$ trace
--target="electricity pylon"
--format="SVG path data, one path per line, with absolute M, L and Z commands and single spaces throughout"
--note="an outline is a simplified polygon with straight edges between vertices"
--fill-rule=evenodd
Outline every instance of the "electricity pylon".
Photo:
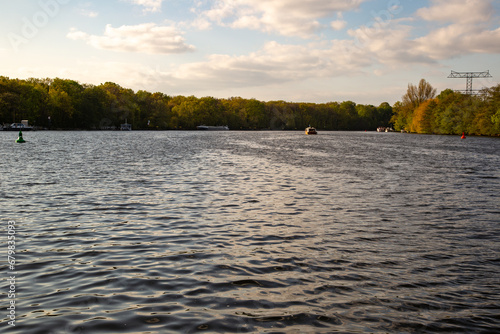
M 458 92 L 460 92 L 464 93 L 468 95 L 478 94 L 480 90 L 475 90 L 475 92 L 472 88 L 472 79 L 475 78 L 488 78 L 492 77 L 489 73 L 489 69 L 488 71 L 480 72 L 456 72 L 452 70 L 450 76 L 449 74 L 448 78 L 466 78 L 466 90 L 464 91 L 459 90 Z

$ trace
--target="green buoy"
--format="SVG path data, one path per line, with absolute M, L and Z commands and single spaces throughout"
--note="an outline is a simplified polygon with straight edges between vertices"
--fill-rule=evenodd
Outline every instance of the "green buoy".
M 16 143 L 23 143 L 27 142 L 23 139 L 22 135 L 22 131 L 20 130 L 19 132 L 19 136 L 17 140 L 16 139 Z

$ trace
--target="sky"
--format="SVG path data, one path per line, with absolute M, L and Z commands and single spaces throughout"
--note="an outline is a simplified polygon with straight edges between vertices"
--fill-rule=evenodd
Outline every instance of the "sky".
M 359 104 L 395 103 L 401 99 L 409 84 L 417 84 L 423 78 L 439 91 L 446 89 L 465 89 L 465 79 L 447 78 L 451 71 L 463 72 L 490 71 L 492 78 L 473 80 L 474 89 L 495 86 L 500 82 L 500 1 L 496 0 L 180 0 L 112 0 L 108 1 L 64 0 L 21 0 L 0 2 L 0 75 L 12 78 L 62 78 L 95 85 L 110 81 L 126 88 L 176 95 L 225 98 L 237 96 L 265 101 L 277 100 L 320 103 L 349 100 Z

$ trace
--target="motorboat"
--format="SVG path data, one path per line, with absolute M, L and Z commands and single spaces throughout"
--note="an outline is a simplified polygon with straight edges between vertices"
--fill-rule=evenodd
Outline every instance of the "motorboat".
M 305 129 L 305 134 L 308 135 L 313 135 L 317 134 L 317 132 L 315 128 L 310 126 Z
M 197 130 L 201 130 L 216 131 L 224 131 L 229 130 L 229 128 L 226 124 L 226 126 L 213 126 L 199 125 L 198 127 L 197 125 Z
M 121 124 L 120 130 L 123 131 L 131 131 L 132 129 L 132 125 L 127 123 L 123 123 L 125 124 Z
M 3 130 L 8 131 L 29 131 L 33 130 L 33 127 L 29 126 L 27 121 L 23 121 L 22 123 L 13 123 L 8 126 L 3 128 Z
M 128 124 L 127 119 L 126 119 L 124 124 L 121 124 L 120 126 L 120 130 L 123 131 L 131 131 L 132 129 L 132 125 L 130 124 Z

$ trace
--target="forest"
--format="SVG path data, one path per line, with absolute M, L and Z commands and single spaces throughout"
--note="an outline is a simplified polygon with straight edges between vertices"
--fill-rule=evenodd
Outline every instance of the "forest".
M 199 125 L 228 125 L 232 130 L 277 129 L 288 130 L 305 128 L 310 125 L 326 130 L 368 130 L 387 125 L 392 117 L 392 107 L 386 102 L 377 107 L 370 105 L 358 105 L 351 101 L 320 104 L 308 103 L 294 103 L 282 101 L 272 101 L 266 102 L 238 97 L 222 99 L 212 97 L 178 96 L 171 96 L 161 93 L 153 93 L 141 90 L 135 92 L 112 82 L 107 82 L 98 86 L 82 84 L 72 80 L 62 79 L 33 79 L 23 80 L 0 77 L 0 123 L 7 124 L 28 120 L 30 124 L 41 128 L 60 129 L 83 129 L 92 130 L 119 128 L 126 120 L 135 130 L 144 129 L 156 129 L 160 130 L 177 129 L 195 129 Z
M 423 78 L 418 86 L 408 85 L 407 93 L 393 106 L 386 102 L 378 106 L 357 104 L 351 101 L 320 103 L 309 103 L 278 101 L 266 102 L 238 97 L 222 99 L 213 97 L 171 96 L 159 92 L 153 93 L 142 90 L 136 92 L 112 82 L 96 85 L 82 84 L 70 79 L 11 79 L 0 75 L 0 125 L 28 120 L 30 125 L 43 129 L 86 130 L 107 130 L 118 129 L 122 123 L 128 122 L 136 130 L 190 130 L 199 125 L 228 125 L 231 130 L 288 130 L 303 129 L 310 125 L 322 130 L 374 130 L 378 127 L 393 127 L 397 130 L 420 133 L 454 134 L 463 133 L 494 136 L 500 134 L 500 85 L 485 90 L 481 96 L 467 96 L 447 89 L 437 96 L 435 90 Z

